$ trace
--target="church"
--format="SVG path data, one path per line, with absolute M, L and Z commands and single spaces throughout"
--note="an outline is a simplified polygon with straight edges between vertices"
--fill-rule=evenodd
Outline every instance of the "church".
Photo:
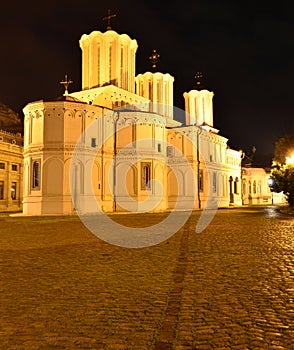
M 28 215 L 71 215 L 77 213 L 94 213 L 100 210 L 107 213 L 116 212 L 158 212 L 162 211 L 226 207 L 230 205 L 242 205 L 241 190 L 241 166 L 242 152 L 228 148 L 228 139 L 220 135 L 213 122 L 213 92 L 202 87 L 200 82 L 196 88 L 183 94 L 185 105 L 185 122 L 177 122 L 177 110 L 173 105 L 173 89 L 174 79 L 172 75 L 155 71 L 136 74 L 136 53 L 139 43 L 128 35 L 118 33 L 109 26 L 105 32 L 96 31 L 82 35 L 79 42 L 82 58 L 82 91 L 68 92 L 70 81 L 67 77 L 61 82 L 65 87 L 65 94 L 55 99 L 34 101 L 24 106 L 23 191 L 23 214 Z M 152 55 L 155 68 L 157 54 L 155 50 Z

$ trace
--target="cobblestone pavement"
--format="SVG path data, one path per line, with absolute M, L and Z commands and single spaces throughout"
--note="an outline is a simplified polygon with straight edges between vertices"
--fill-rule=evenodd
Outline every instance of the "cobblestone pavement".
M 277 212 L 272 206 L 219 210 L 211 224 L 201 233 L 195 233 L 195 226 L 201 212 L 194 212 L 184 227 L 168 240 L 156 246 L 138 249 L 130 249 L 114 246 L 100 240 L 94 236 L 83 226 L 78 217 L 0 217 L 0 349 L 90 349 L 129 350 L 254 349 L 294 349 L 294 218 Z M 125 225 L 142 226 L 163 218 L 164 214 L 145 214 L 141 215 L 117 215 L 112 218 Z

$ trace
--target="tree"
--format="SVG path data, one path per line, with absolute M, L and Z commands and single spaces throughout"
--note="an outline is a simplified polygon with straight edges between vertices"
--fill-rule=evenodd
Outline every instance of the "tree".
M 287 135 L 276 142 L 273 161 L 272 167 L 271 178 L 274 180 L 271 186 L 271 190 L 277 192 L 283 192 L 286 196 L 288 202 L 290 206 L 294 206 L 294 163 L 290 161 L 291 157 L 294 153 L 294 136 L 290 135 Z
M 294 135 L 287 135 L 287 136 L 280 138 L 275 144 L 274 156 L 273 161 L 280 164 L 286 164 L 286 157 L 292 156 L 290 155 L 294 153 Z

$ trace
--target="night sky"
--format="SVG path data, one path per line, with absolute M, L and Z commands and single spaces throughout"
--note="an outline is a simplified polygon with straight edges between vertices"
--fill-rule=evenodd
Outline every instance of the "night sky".
M 189 3 L 178 1 L 169 1 L 169 7 L 158 1 L 138 1 L 130 0 L 120 1 L 68 0 L 36 2 L 30 0 L 17 4 L 11 1 L 1 5 L 0 37 L 1 41 L 0 70 L 0 100 L 22 115 L 22 109 L 27 103 L 41 99 L 53 98 L 63 93 L 63 88 L 59 83 L 67 73 L 74 82 L 70 88 L 71 92 L 81 90 L 81 51 L 79 47 L 79 40 L 83 33 L 88 34 L 94 30 L 106 31 L 106 23 L 102 21 L 109 8 L 118 15 L 112 22 L 112 28 L 119 33 L 125 33 L 138 42 L 136 74 L 152 69 L 148 58 L 155 47 L 162 56 L 157 70 L 175 76 L 174 89 L 174 100 L 176 107 L 184 108 L 183 93 L 192 89 L 195 83 L 194 74 L 200 70 L 205 76 L 204 83 L 207 88 L 214 92 L 214 127 L 220 130 L 220 134 L 230 139 L 228 143 L 231 148 L 249 152 L 254 145 L 257 149 L 256 154 L 272 154 L 276 140 L 285 135 L 294 133 L 293 112 L 294 50 L 294 25 L 291 1 L 279 1 L 272 5 L 263 1 L 239 1 L 201 0 Z

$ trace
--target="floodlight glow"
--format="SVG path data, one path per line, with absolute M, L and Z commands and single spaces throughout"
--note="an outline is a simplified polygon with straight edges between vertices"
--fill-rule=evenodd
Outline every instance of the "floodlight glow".
M 292 153 L 290 157 L 286 157 L 286 164 L 289 165 L 293 165 L 294 163 L 294 153 Z

